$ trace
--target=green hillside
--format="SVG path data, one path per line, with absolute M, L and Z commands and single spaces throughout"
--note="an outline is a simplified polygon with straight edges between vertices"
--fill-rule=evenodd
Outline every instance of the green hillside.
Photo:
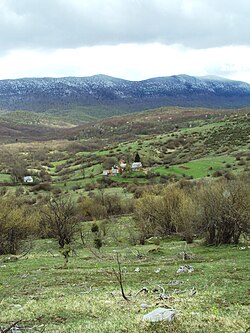
M 0 313 L 0 331 L 9 330 L 14 325 L 16 331 L 59 333 L 89 331 L 100 333 L 126 332 L 171 333 L 201 332 L 226 333 L 247 332 L 249 315 L 248 286 L 249 219 L 250 131 L 250 113 L 248 109 L 237 111 L 171 108 L 162 108 L 135 115 L 129 115 L 96 121 L 73 127 L 59 118 L 37 114 L 28 115 L 22 112 L 2 116 L 0 159 L 0 299 L 2 307 Z M 173 322 L 148 323 L 142 320 L 144 315 L 159 306 L 176 312 Z M 103 171 L 119 165 L 123 159 L 127 167 L 116 175 L 103 176 Z M 136 160 L 143 164 L 138 170 L 132 170 L 132 164 Z M 33 182 L 25 184 L 23 176 L 32 176 Z M 179 273 L 181 267 L 192 269 L 188 272 Z M 15 140 L 19 132 L 19 140 Z
M 90 125 L 88 130 L 82 131 L 77 141 L 56 141 L 48 143 L 41 148 L 37 142 L 39 149 L 31 148 L 33 144 L 20 144 L 15 149 L 15 145 L 9 146 L 13 150 L 17 149 L 20 157 L 25 158 L 28 169 L 34 169 L 37 174 L 36 178 L 37 182 L 41 182 L 40 172 L 47 174 L 53 188 L 59 188 L 63 191 L 76 189 L 83 193 L 86 189 L 111 186 L 125 186 L 134 182 L 145 184 L 154 182 L 158 183 L 165 182 L 172 178 L 194 179 L 205 177 L 216 177 L 225 174 L 237 174 L 249 170 L 250 160 L 250 121 L 247 113 L 225 114 L 208 117 L 198 120 L 195 113 L 201 110 L 192 110 L 192 115 L 187 123 L 184 112 L 176 113 L 175 121 L 179 126 L 162 118 L 160 122 L 161 127 L 157 128 L 154 120 L 159 118 L 159 113 L 147 112 L 142 118 L 151 118 L 151 128 L 155 128 L 159 133 L 142 134 L 136 133 L 134 140 L 132 133 L 136 131 L 136 126 L 140 126 L 140 118 L 137 119 L 137 123 L 129 118 L 123 117 L 101 123 L 96 126 Z M 121 159 L 125 159 L 128 165 L 132 163 L 137 152 L 139 153 L 143 167 L 139 172 L 131 172 L 129 169 L 115 177 L 103 177 L 102 172 L 107 164 L 111 163 L 118 164 Z M 135 126 L 130 132 L 128 140 L 122 141 L 123 137 L 128 137 L 123 132 L 122 127 L 131 123 Z M 16 117 L 21 115 L 19 122 L 27 122 L 29 118 L 26 118 L 27 113 L 16 113 Z M 102 128 L 103 138 L 97 138 L 94 134 L 97 128 Z M 39 118 L 35 113 L 30 121 L 39 122 Z M 121 135 L 118 139 L 116 132 L 121 128 Z M 7 164 L 2 163 L 2 173 Z M 157 110 L 166 114 L 167 110 Z M 173 114 L 174 110 L 172 109 L 167 111 Z M 59 149 L 54 145 L 60 145 Z M 170 128 L 169 132 L 164 130 Z
M 62 118 L 60 119 L 52 115 L 25 111 L 13 111 L 11 112 L 1 112 L 0 115 L 0 122 L 13 123 L 13 124 L 24 125 L 40 126 L 53 127 L 66 127 L 64 128 L 72 127 L 72 124 L 69 122 L 65 122 Z

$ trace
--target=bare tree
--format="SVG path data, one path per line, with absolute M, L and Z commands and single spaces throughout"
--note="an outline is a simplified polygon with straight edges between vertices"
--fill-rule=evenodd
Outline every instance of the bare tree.
M 79 230 L 80 216 L 78 212 L 76 204 L 72 200 L 71 198 L 66 198 L 61 197 L 57 198 L 51 198 L 46 207 L 41 210 L 41 225 L 43 229 L 47 232 L 49 236 L 56 238 L 61 249 L 63 249 L 66 245 L 70 245 L 73 240 L 75 233 Z
M 14 183 L 20 182 L 22 181 L 24 176 L 27 175 L 27 164 L 25 160 L 20 158 L 15 158 L 13 157 L 10 161 L 9 168 L 10 166 L 10 172 L 12 179 Z

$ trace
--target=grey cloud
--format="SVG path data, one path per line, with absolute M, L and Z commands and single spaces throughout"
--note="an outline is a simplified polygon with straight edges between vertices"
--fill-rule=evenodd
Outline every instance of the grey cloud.
M 35 48 L 39 49 L 56 48 L 71 48 L 87 46 L 123 43 L 140 43 L 159 42 L 167 44 L 179 44 L 194 48 L 205 48 L 229 45 L 250 45 L 250 36 L 249 32 L 250 22 L 250 7 L 249 0 L 119 0 L 0 0 L 0 11 L 1 15 L 0 28 L 0 52 L 18 48 Z

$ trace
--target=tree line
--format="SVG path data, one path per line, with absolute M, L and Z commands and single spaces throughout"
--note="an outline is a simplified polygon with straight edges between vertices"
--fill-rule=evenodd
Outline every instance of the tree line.
M 132 214 L 138 234 L 136 242 L 144 244 L 147 239 L 151 237 L 163 238 L 173 234 L 177 234 L 190 243 L 197 237 L 204 240 L 206 245 L 238 244 L 243 236 L 248 235 L 250 230 L 250 180 L 246 177 L 236 177 L 232 179 L 221 178 L 216 180 L 202 181 L 191 181 L 171 183 L 167 185 L 154 185 L 141 187 L 134 191 L 134 196 L 123 198 L 117 195 L 108 195 L 102 190 L 92 195 L 79 197 L 77 201 L 68 196 L 48 196 L 39 201 L 27 200 L 24 195 L 17 196 L 6 193 L 0 197 L 0 254 L 17 254 L 25 240 L 37 238 L 53 238 L 57 240 L 59 247 L 63 249 L 70 245 L 76 237 L 80 237 L 82 227 L 85 221 L 95 221 L 107 219 L 113 216 L 125 214 Z

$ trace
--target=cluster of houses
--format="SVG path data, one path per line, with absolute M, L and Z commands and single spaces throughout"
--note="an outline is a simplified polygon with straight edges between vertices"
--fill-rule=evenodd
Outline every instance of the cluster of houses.
M 134 161 L 131 165 L 127 165 L 126 161 L 123 158 L 120 162 L 119 165 L 114 165 L 111 169 L 105 170 L 104 169 L 102 175 L 105 176 L 109 176 L 109 175 L 113 176 L 117 176 L 117 175 L 122 173 L 124 170 L 128 169 L 132 171 L 138 171 L 142 170 L 142 163 L 141 163 L 139 154 L 137 153 Z M 23 177 L 23 182 L 26 183 L 33 183 L 34 181 L 33 177 L 31 176 L 27 176 Z
M 107 170 L 103 170 L 103 176 L 109 176 L 109 175 L 113 176 L 117 176 L 117 175 L 122 173 L 126 168 L 127 166 L 127 162 L 126 164 L 125 160 L 121 160 L 119 164 L 120 165 L 114 165 L 111 169 Z M 142 168 L 142 163 L 139 161 L 135 161 L 131 164 L 130 169 L 131 167 L 131 171 L 140 171 Z

